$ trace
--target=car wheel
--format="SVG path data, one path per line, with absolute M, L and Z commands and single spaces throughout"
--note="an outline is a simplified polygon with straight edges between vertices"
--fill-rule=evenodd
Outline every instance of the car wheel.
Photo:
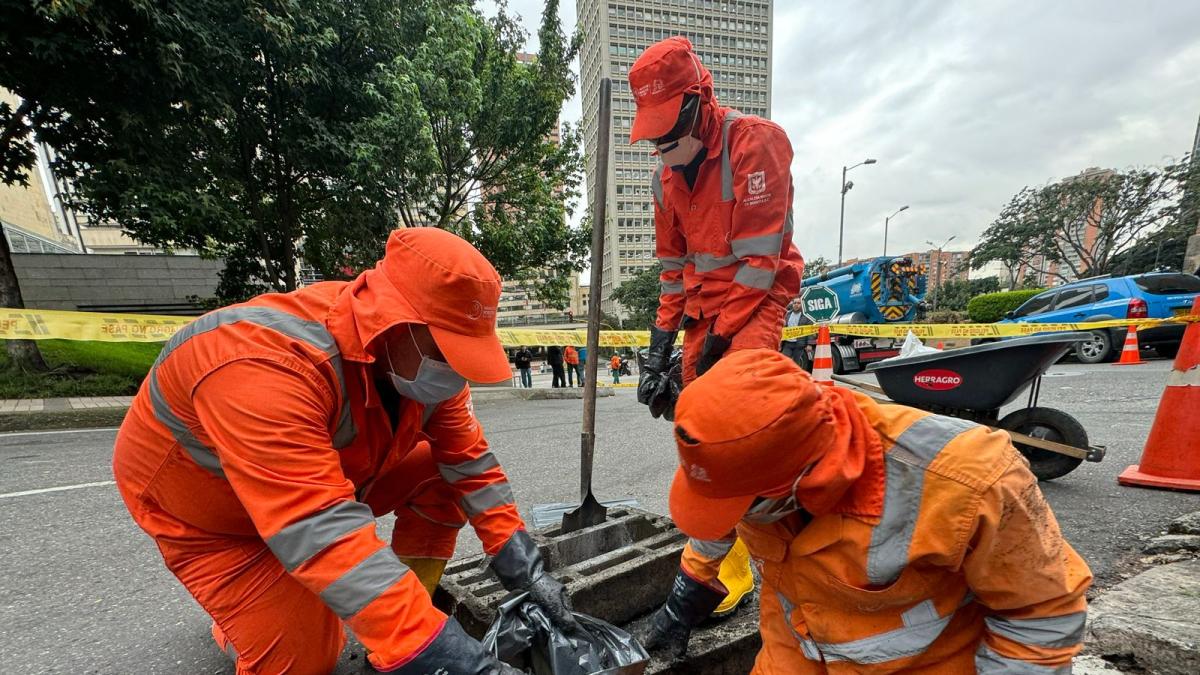
M 840 349 L 838 345 L 832 345 L 833 374 L 844 375 L 845 373 L 842 356 Z
M 1168 359 L 1172 359 L 1176 357 L 1180 347 L 1180 343 L 1167 343 L 1154 346 L 1154 350 L 1158 356 Z
M 1034 407 L 1014 411 L 996 423 L 999 427 L 1044 440 L 1060 443 L 1082 449 L 1088 449 L 1088 437 L 1086 431 L 1078 421 L 1068 414 L 1052 408 Z M 1039 480 L 1049 480 L 1063 476 L 1075 469 L 1082 463 L 1082 459 L 1030 446 L 1014 441 L 1014 447 L 1024 455 L 1029 462 L 1031 470 Z
M 1110 360 L 1112 352 L 1112 340 L 1109 331 L 1090 331 L 1091 339 L 1078 343 L 1075 349 L 1075 356 L 1081 363 L 1090 364 L 1096 364 Z

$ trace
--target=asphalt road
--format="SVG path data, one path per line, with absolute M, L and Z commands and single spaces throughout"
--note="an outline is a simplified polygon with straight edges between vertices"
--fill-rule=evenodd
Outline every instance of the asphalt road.
M 232 667 L 210 642 L 207 617 L 164 568 L 151 541 L 131 522 L 110 480 L 112 430 L 0 435 L 0 658 L 0 671 L 7 673 L 232 673 Z M 1066 410 L 1082 422 L 1095 443 L 1108 445 L 1108 456 L 1102 464 L 1087 464 L 1043 488 L 1068 537 L 1096 572 L 1100 585 L 1111 584 L 1141 538 L 1158 533 L 1172 517 L 1200 508 L 1200 496 L 1117 487 L 1115 475 L 1139 458 L 1170 363 L 1156 360 L 1144 366 L 1124 368 L 1067 364 L 1054 367 L 1044 382 L 1041 404 Z M 578 499 L 578 457 L 581 405 L 580 400 L 479 402 L 476 410 L 512 481 L 522 512 L 528 515 L 534 505 Z M 599 399 L 595 489 L 601 499 L 633 498 L 649 511 L 666 512 L 666 490 L 675 465 L 668 424 L 651 419 L 628 388 L 612 397 Z M 480 546 L 468 528 L 460 540 L 460 554 L 477 553 Z M 347 653 L 338 673 L 359 672 Z M 391 524 L 381 520 L 380 533 L 386 537 Z

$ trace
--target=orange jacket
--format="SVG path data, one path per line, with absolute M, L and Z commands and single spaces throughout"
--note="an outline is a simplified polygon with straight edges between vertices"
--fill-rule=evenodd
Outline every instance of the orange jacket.
M 694 318 L 717 316 L 712 331 L 731 340 L 768 296 L 783 305 L 799 293 L 803 261 L 792 241 L 792 185 L 790 171 L 792 152 L 787 136 L 777 124 L 755 116 L 748 116 L 712 103 L 707 106 L 702 136 L 707 150 L 693 189 L 689 189 L 683 176 L 660 164 L 652 178 L 655 206 L 656 252 L 663 269 L 660 278 L 660 302 L 655 325 L 662 330 L 677 331 L 685 314 Z
M 622 360 L 619 355 L 613 355 L 610 360 L 610 368 L 613 370 L 618 370 L 621 366 Z
M 370 271 L 352 282 L 325 282 L 289 294 L 269 294 L 207 314 L 185 327 L 168 342 L 139 392 L 118 436 L 113 470 L 131 511 L 162 512 L 219 537 L 260 537 L 289 572 L 340 616 L 381 663 L 394 663 L 419 650 L 445 623 L 414 577 L 375 532 L 371 486 L 388 484 L 387 475 L 420 440 L 428 440 L 442 477 L 461 494 L 460 503 L 490 554 L 499 550 L 522 524 L 504 473 L 490 450 L 471 408 L 469 388 L 432 409 L 402 398 L 395 429 L 374 388 L 366 345 L 387 329 L 415 318 L 400 291 Z
M 1086 612 L 1085 592 L 1093 579 L 1086 564 L 1063 538 L 1028 466 L 1004 434 L 972 423 L 893 405 L 881 406 L 860 395 L 858 405 L 882 440 L 886 467 L 883 515 L 877 519 L 831 514 L 810 519 L 798 513 L 772 524 L 738 523 L 737 534 L 745 540 L 762 578 L 760 629 L 764 644 L 755 673 L 958 673 L 1059 672 L 1081 648 Z M 732 533 L 725 541 L 690 541 L 684 552 L 684 569 L 697 579 L 712 580 L 732 542 Z
M 575 365 L 579 364 L 579 355 L 577 350 L 573 347 L 568 345 L 564 350 L 564 362 L 568 364 Z

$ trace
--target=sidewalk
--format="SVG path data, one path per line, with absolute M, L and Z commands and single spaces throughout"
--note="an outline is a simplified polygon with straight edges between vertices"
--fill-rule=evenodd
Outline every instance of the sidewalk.
M 79 410 L 120 408 L 128 408 L 132 403 L 134 396 L 114 396 L 112 397 L 82 397 L 39 399 L 0 399 L 0 413 L 61 412 Z

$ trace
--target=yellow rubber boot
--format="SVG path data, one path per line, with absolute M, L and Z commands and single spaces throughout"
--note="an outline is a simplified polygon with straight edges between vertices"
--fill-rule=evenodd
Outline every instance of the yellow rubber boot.
M 447 561 L 429 558 L 410 558 L 400 557 L 401 562 L 411 569 L 417 576 L 422 585 L 432 598 L 443 574 Z
M 739 537 L 730 551 L 722 562 L 718 578 L 730 592 L 713 613 L 713 616 L 722 617 L 733 613 L 740 604 L 748 597 L 754 588 L 754 578 L 751 570 L 748 550 L 744 542 Z

